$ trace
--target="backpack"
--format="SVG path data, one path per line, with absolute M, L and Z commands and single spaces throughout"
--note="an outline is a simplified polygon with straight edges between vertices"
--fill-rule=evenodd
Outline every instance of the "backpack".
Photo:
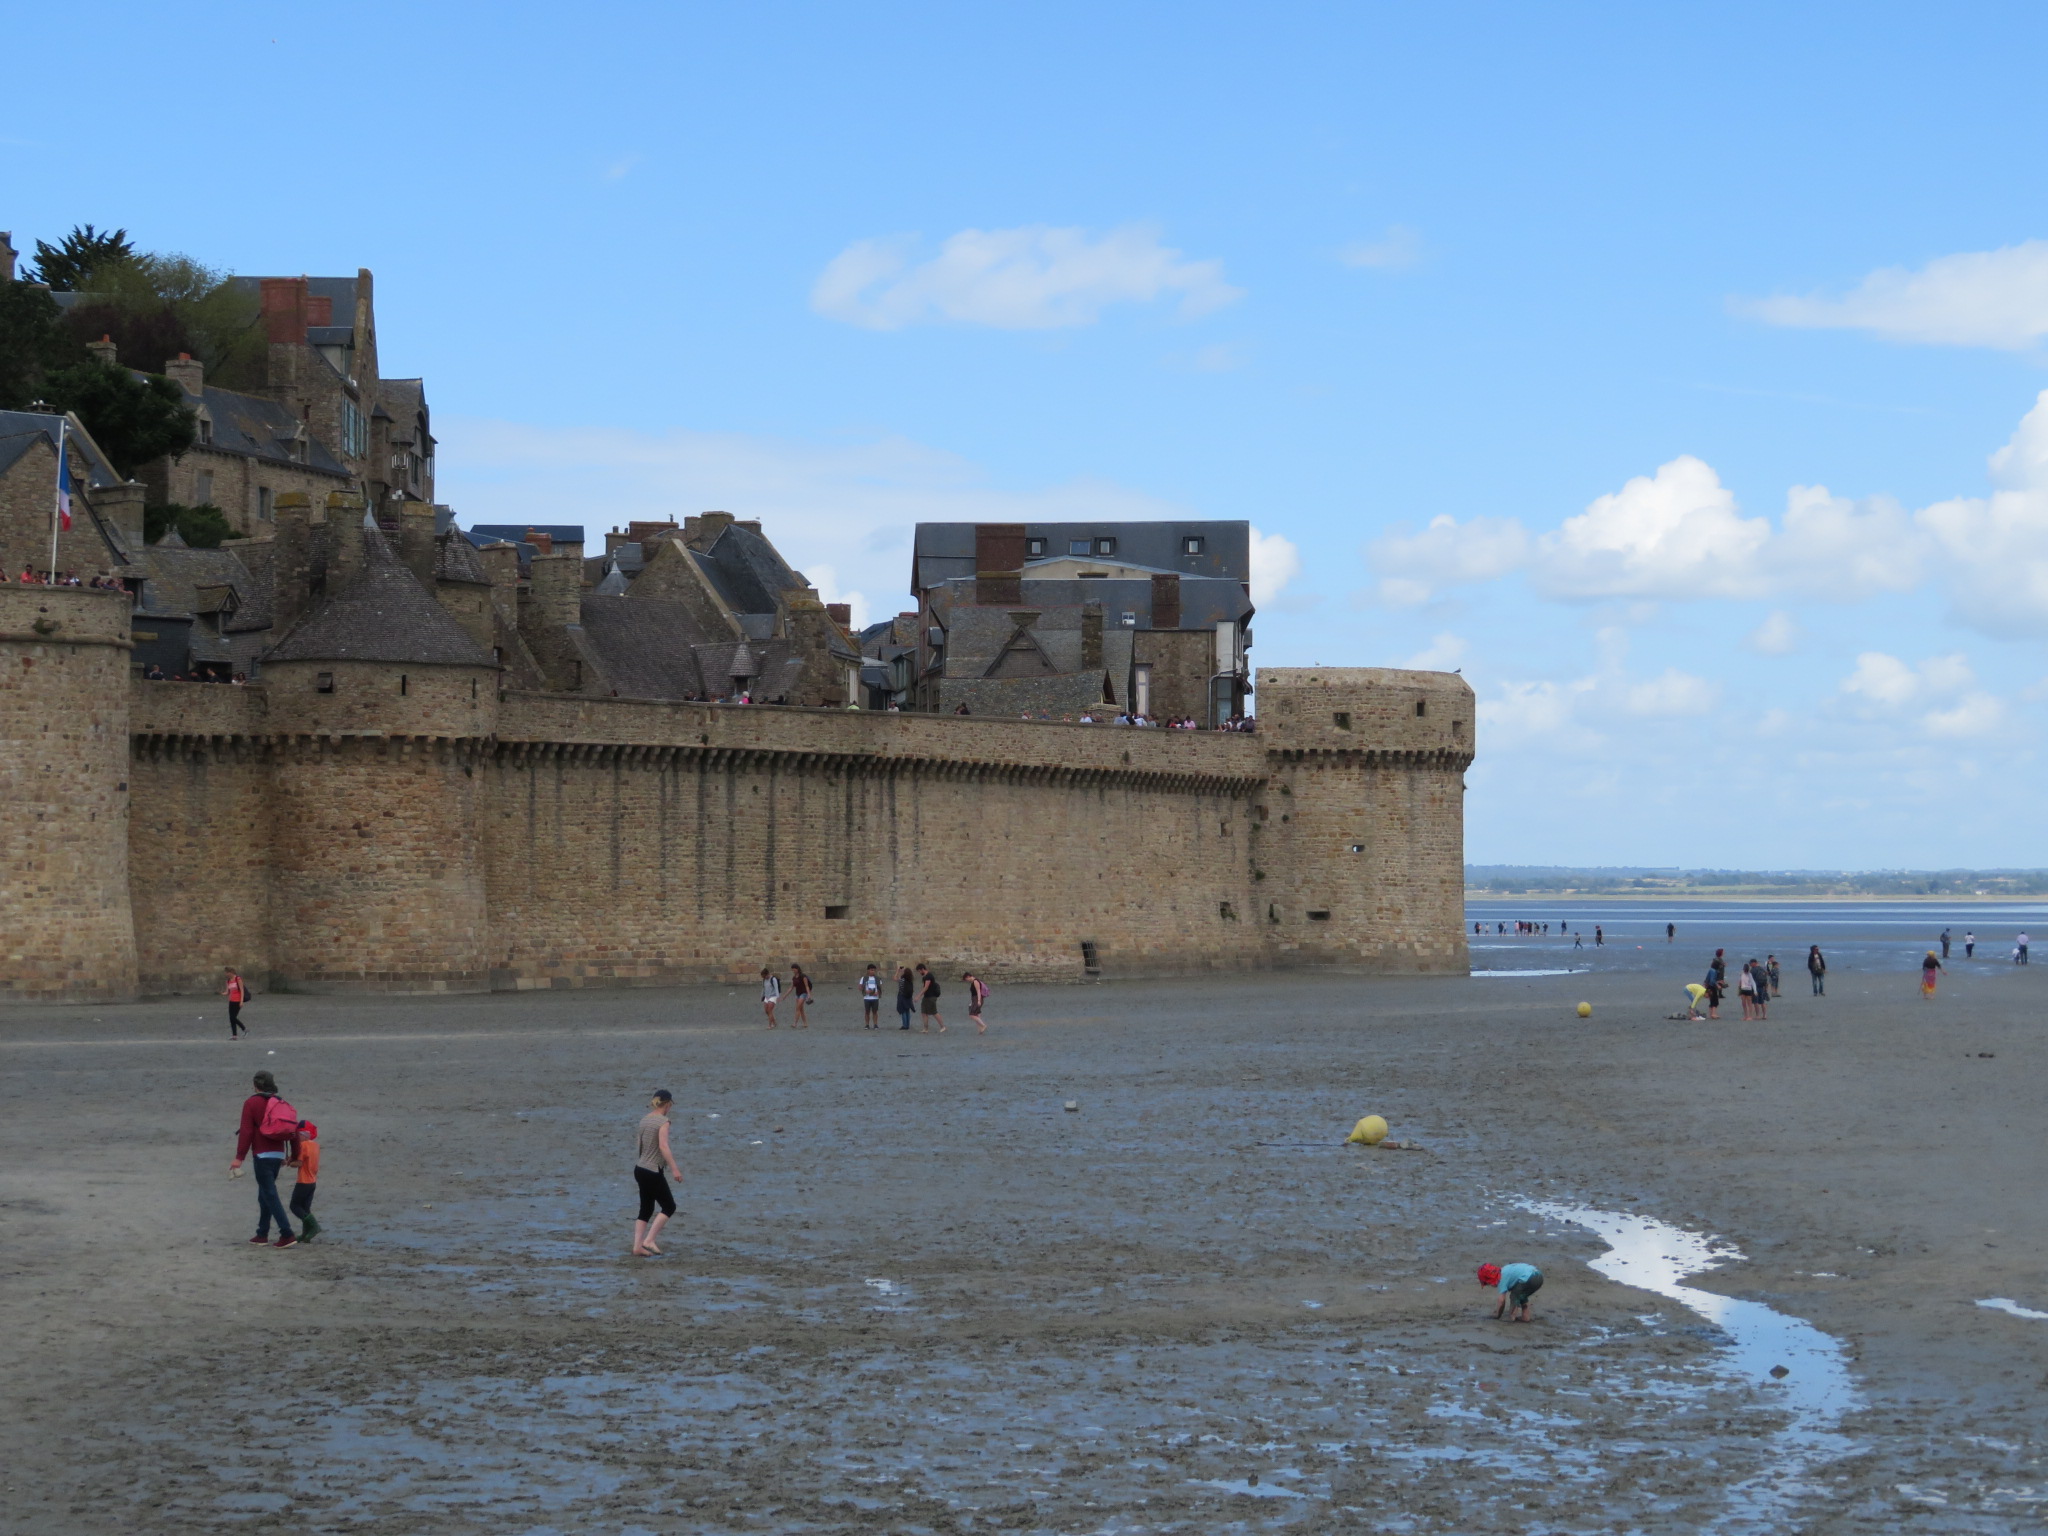
M 286 1140 L 295 1138 L 303 1123 L 292 1106 L 280 1096 L 273 1096 L 268 1099 L 259 1122 L 258 1133 L 267 1138 Z

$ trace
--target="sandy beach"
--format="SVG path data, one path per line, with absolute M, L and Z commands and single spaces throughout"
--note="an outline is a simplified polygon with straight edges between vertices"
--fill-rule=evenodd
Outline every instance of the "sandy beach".
M 1669 1021 L 1702 950 L 1697 941 L 1655 964 L 1576 975 L 1417 980 L 1277 977 L 999 989 L 989 1036 L 861 1031 L 850 979 L 830 978 L 812 1030 L 767 1032 L 739 989 L 400 999 L 257 998 L 232 1045 L 219 1006 L 197 999 L 93 1010 L 16 1010 L 0 1020 L 0 1204 L 5 1210 L 6 1529 L 24 1536 L 93 1531 L 661 1532 L 2029 1530 L 2048 1522 L 2039 1403 L 2048 1383 L 2048 1323 L 1978 1303 L 2048 1312 L 2041 987 L 2030 967 L 1959 963 L 1931 1004 L 1900 971 L 1837 969 L 1822 1000 L 1793 975 L 1767 1023 Z M 1608 1245 L 1556 1209 L 1650 1218 L 1741 1252 L 1687 1281 L 1839 1349 L 1841 1392 L 1807 1354 L 1778 1377 L 1700 1310 L 1593 1269 Z M 225 1178 L 239 1104 L 259 1066 L 322 1128 L 321 1239 L 287 1252 L 252 1248 L 253 1184 Z M 659 1261 L 629 1258 L 631 1129 L 651 1088 L 673 1087 L 683 1209 Z M 1532 1325 L 1497 1324 L 1472 1272 L 1484 1259 L 1533 1261 L 1547 1274 Z M 1371 1111 L 1423 1151 L 1344 1147 L 1352 1121 Z

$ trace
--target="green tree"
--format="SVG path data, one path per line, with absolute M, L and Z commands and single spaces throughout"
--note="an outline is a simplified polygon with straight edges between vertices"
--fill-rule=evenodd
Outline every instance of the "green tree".
M 81 345 L 108 335 L 116 344 L 122 364 L 154 373 L 183 351 L 203 362 L 209 382 L 225 388 L 257 391 L 267 382 L 267 343 L 257 294 L 235 284 L 229 274 L 183 255 L 146 253 L 96 269 L 88 295 L 65 314 L 65 325 Z
M 56 247 L 38 239 L 36 246 L 36 265 L 26 274 L 30 280 L 60 291 L 85 291 L 87 283 L 97 275 L 132 262 L 136 254 L 124 228 L 103 234 L 90 223 L 75 227 Z
M 49 293 L 31 283 L 0 284 L 0 409 L 23 409 L 41 396 L 45 377 L 52 371 L 83 361 L 85 354 L 61 322 L 61 313 Z
M 154 545 L 175 528 L 184 543 L 193 548 L 214 548 L 225 540 L 239 537 L 223 510 L 211 504 L 192 506 L 168 503 L 145 508 L 145 541 Z
M 163 377 L 137 378 L 125 369 L 92 361 L 48 373 L 44 383 L 44 397 L 59 408 L 74 411 L 121 475 L 132 478 L 142 466 L 162 456 L 183 454 L 196 436 L 196 416 L 178 385 Z

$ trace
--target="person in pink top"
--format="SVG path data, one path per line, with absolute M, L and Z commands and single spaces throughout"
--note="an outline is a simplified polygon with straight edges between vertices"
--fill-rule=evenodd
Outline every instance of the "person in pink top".
M 279 1096 L 276 1081 L 269 1071 L 258 1071 L 253 1078 L 254 1092 L 243 1102 L 236 1152 L 229 1169 L 229 1177 L 238 1177 L 245 1159 L 253 1158 L 259 1205 L 259 1228 L 251 1243 L 270 1246 L 269 1229 L 274 1218 L 279 1234 L 273 1246 L 280 1249 L 295 1247 L 298 1240 L 291 1227 L 283 1204 L 277 1192 L 277 1181 L 291 1143 L 262 1133 L 263 1114 L 270 1100 Z
M 222 994 L 227 1000 L 231 1040 L 247 1032 L 240 1018 L 241 1007 L 247 1001 L 247 990 L 245 980 L 230 966 L 223 969 L 225 978 Z

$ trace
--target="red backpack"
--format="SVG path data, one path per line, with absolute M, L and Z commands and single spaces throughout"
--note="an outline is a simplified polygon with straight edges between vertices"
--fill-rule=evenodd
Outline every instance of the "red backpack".
M 259 1123 L 258 1131 L 263 1137 L 280 1140 L 288 1140 L 296 1137 L 303 1123 L 292 1106 L 280 1096 L 273 1095 L 267 1101 Z

